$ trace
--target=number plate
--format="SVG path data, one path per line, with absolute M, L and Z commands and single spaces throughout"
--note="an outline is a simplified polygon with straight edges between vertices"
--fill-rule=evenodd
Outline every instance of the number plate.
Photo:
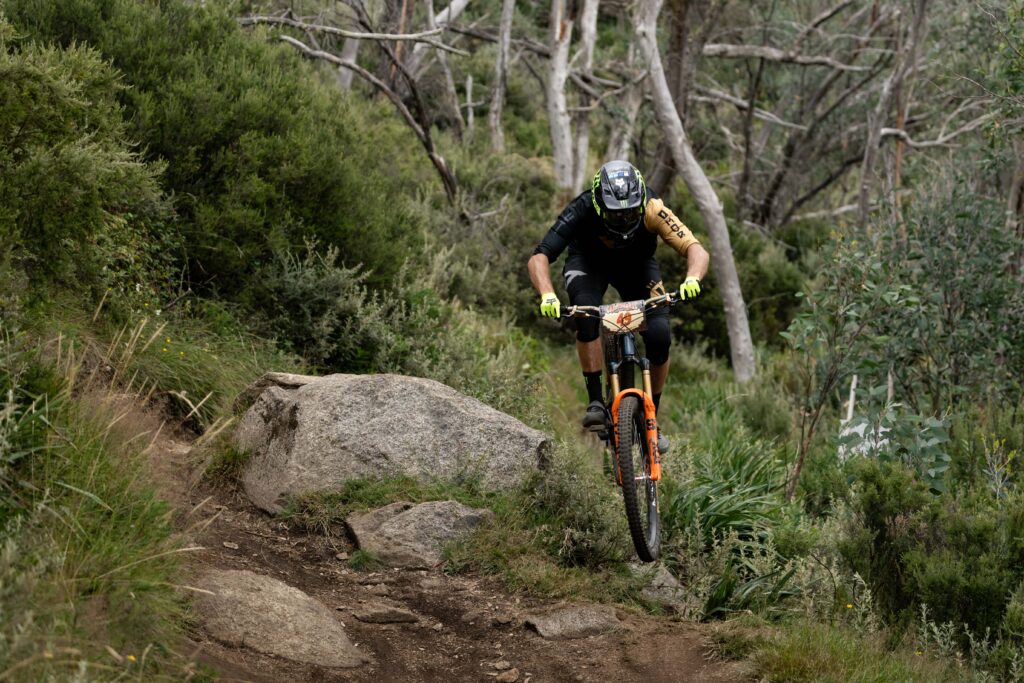
M 637 331 L 645 329 L 645 321 L 644 300 L 633 301 L 604 305 L 600 307 L 602 318 L 602 325 L 605 330 L 612 333 L 627 331 Z

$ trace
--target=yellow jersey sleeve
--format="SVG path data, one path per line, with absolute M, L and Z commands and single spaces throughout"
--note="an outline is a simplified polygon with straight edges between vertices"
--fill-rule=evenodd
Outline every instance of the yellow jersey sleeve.
M 692 233 L 673 212 L 666 207 L 660 198 L 653 198 L 648 200 L 644 215 L 645 228 L 650 232 L 658 235 L 668 244 L 680 254 L 684 255 L 689 247 L 699 242 Z

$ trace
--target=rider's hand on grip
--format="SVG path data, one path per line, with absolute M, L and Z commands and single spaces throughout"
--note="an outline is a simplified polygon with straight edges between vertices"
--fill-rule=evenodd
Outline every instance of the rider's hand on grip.
M 553 293 L 546 293 L 541 296 L 540 312 L 543 317 L 558 318 L 560 315 L 560 302 L 557 296 Z
M 680 285 L 679 292 L 680 299 L 684 300 L 695 299 L 701 292 L 700 279 L 691 276 L 686 278 L 684 282 Z

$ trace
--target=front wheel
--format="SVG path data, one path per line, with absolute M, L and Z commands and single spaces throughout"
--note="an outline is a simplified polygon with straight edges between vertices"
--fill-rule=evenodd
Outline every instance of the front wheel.
M 654 562 L 659 558 L 660 522 L 657 495 L 657 482 L 651 479 L 651 460 L 646 435 L 645 416 L 639 398 L 633 395 L 623 397 L 619 404 L 617 419 L 618 437 L 615 449 L 616 461 L 621 477 L 623 498 L 632 539 L 639 558 L 645 562 Z

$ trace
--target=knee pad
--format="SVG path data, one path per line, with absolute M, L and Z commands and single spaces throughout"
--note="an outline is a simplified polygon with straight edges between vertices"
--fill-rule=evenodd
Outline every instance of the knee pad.
M 668 315 L 655 315 L 648 318 L 646 331 L 642 333 L 644 339 L 647 357 L 652 365 L 662 365 L 668 360 L 671 341 L 671 334 Z
M 600 332 L 600 321 L 596 319 L 586 318 L 578 318 L 576 321 L 576 337 L 577 341 L 586 343 L 598 339 Z

